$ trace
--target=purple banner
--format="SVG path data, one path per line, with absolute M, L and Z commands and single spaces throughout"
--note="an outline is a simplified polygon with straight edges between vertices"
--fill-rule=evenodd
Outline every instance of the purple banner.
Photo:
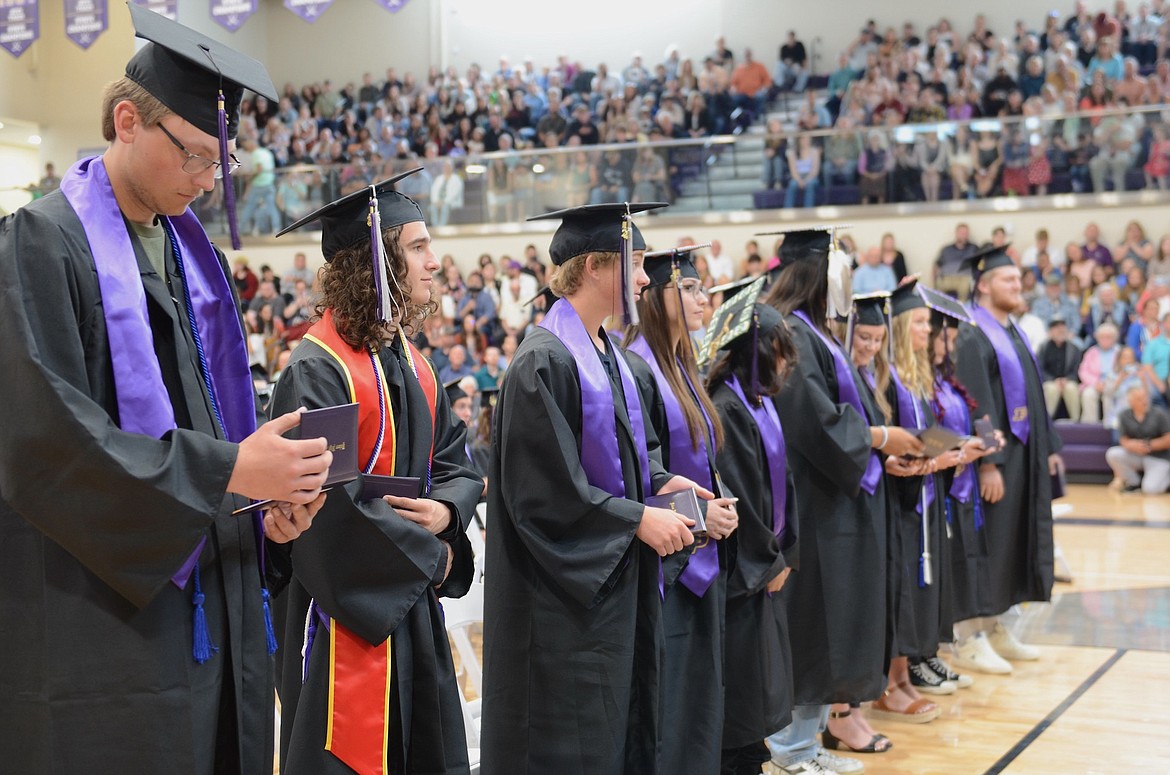
M 299 16 L 304 20 L 311 23 L 316 21 L 319 16 L 332 4 L 333 0 L 284 0 L 285 7 Z
M 178 17 L 177 8 L 178 0 L 132 0 L 138 5 L 145 7 L 170 19 L 177 21 Z
M 65 34 L 71 41 L 83 49 L 87 49 L 108 27 L 108 0 L 64 0 L 65 16 Z
M 212 0 L 209 7 L 211 18 L 230 31 L 235 32 L 257 11 L 257 0 Z
M 391 12 L 395 13 L 403 8 L 409 0 L 377 0 L 377 2 L 387 10 Z
M 19 57 L 39 38 L 39 0 L 0 0 L 0 46 L 15 57 Z

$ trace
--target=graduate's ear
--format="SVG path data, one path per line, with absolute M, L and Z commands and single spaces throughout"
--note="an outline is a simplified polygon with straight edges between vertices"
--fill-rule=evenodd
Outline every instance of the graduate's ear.
M 113 107 L 113 124 L 115 135 L 120 142 L 128 144 L 132 143 L 144 127 L 142 126 L 141 115 L 136 105 L 131 100 L 122 100 Z

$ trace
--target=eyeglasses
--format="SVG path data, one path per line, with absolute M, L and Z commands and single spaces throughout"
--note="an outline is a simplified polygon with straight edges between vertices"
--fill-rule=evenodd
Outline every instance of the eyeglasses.
M 683 293 L 690 295 L 697 299 L 707 298 L 708 293 L 700 281 L 691 281 L 678 284 L 676 287 Z
M 172 134 L 160 123 L 158 127 L 179 150 L 186 154 L 186 158 L 182 166 L 183 171 L 193 175 L 201 174 L 211 167 L 215 168 L 214 179 L 221 179 L 223 175 L 222 163 L 205 158 L 191 152 Z M 233 155 L 229 155 L 229 161 L 228 165 L 229 173 L 233 173 L 240 168 L 241 162 Z

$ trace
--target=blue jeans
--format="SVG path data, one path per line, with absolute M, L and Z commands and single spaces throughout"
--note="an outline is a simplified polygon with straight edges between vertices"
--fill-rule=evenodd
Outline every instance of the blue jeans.
M 260 233 L 269 234 L 279 230 L 281 226 L 281 215 L 276 206 L 276 191 L 274 185 L 266 186 L 252 186 L 248 189 L 244 199 L 243 206 L 239 221 L 239 232 L 248 233 L 254 229 Z
M 788 767 L 815 759 L 819 746 L 817 735 L 826 728 L 830 705 L 798 705 L 792 709 L 792 724 L 766 738 L 771 752 L 772 762 L 781 767 Z
M 839 167 L 832 160 L 826 159 L 822 166 L 822 181 L 825 186 L 833 185 L 834 180 L 840 179 L 846 185 L 855 185 L 857 178 L 858 161 L 853 159 L 844 159 Z
M 793 208 L 796 204 L 796 196 L 798 189 L 803 191 L 802 207 L 807 208 L 815 207 L 815 200 L 819 184 L 815 176 L 806 183 L 802 190 L 794 180 L 789 184 L 786 191 L 784 205 L 785 208 Z

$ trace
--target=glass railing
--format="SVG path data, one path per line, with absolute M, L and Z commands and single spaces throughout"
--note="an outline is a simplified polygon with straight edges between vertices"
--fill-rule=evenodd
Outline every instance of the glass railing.
M 1157 106 L 1055 115 L 825 130 L 775 135 L 752 133 L 670 141 L 563 147 L 419 160 L 362 158 L 343 164 L 278 167 L 271 185 L 257 186 L 247 180 L 247 165 L 233 177 L 242 235 L 269 235 L 323 204 L 415 166 L 425 171 L 402 181 L 397 188 L 420 202 L 432 227 L 513 223 L 539 213 L 592 202 L 671 202 L 670 212 L 704 213 L 787 207 L 925 201 L 1166 188 L 1170 180 L 1170 107 Z M 196 211 L 212 236 L 220 237 L 228 231 L 221 186 L 195 203 Z

